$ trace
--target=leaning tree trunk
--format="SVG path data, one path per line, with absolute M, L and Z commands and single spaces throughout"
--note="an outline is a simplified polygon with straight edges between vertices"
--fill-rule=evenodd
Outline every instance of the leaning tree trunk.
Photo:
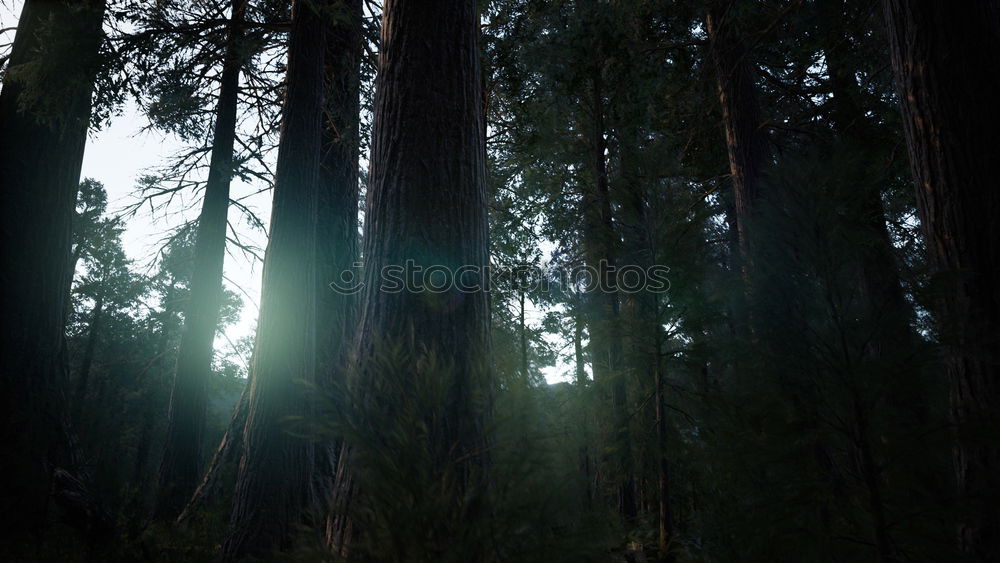
M 231 178 L 233 174 L 233 151 L 235 142 L 240 72 L 243 60 L 241 43 L 243 14 L 247 0 L 234 0 L 219 88 L 219 95 L 213 134 L 213 146 L 194 252 L 194 266 L 171 395 L 163 457 L 160 472 L 156 514 L 158 518 L 174 518 L 181 511 L 201 477 L 201 462 L 209 377 L 211 373 L 213 346 L 223 294 L 222 284 Z
M 61 353 L 67 298 L 67 266 L 71 250 L 71 225 L 91 108 L 91 95 L 99 66 L 98 53 L 102 40 L 103 0 L 27 0 L 22 11 L 0 98 L 0 281 L 2 285 L 0 348 L 5 356 L 0 384 L 0 472 L 17 485 L 7 490 L 0 505 L 0 544 L 25 541 L 25 532 L 40 532 L 46 516 L 51 476 L 56 466 L 71 463 L 63 389 L 65 385 L 65 358 Z M 52 41 L 51 33 L 59 33 L 59 41 Z
M 485 273 L 487 262 L 487 209 L 477 8 L 474 0 L 445 3 L 408 0 L 389 0 L 384 3 L 380 68 L 376 95 L 371 177 L 364 235 L 365 278 L 358 339 L 356 377 L 351 381 L 365 405 L 412 405 L 409 391 L 439 384 L 424 378 L 444 378 L 442 403 L 420 406 L 417 415 L 426 421 L 431 467 L 406 467 L 404 471 L 448 472 L 453 510 L 437 521 L 408 523 L 425 527 L 426 548 L 440 556 L 462 544 L 457 541 L 489 511 L 468 506 L 467 500 L 481 485 L 487 462 L 485 428 L 489 417 L 491 389 L 489 318 Z M 398 292 L 383 289 L 381 274 L 409 262 L 424 269 L 434 265 L 448 287 L 437 293 L 421 286 Z M 346 470 L 338 474 L 338 494 L 356 485 L 355 500 L 378 507 L 373 497 L 366 497 L 365 476 L 359 465 L 369 444 L 350 443 L 341 461 Z M 386 355 L 394 351 L 408 359 L 405 365 L 386 369 Z M 343 530 L 353 525 L 348 521 L 332 532 L 343 537 Z
M 1000 425 L 1000 240 L 1000 188 L 997 173 L 996 123 L 1000 123 L 1000 107 L 994 98 L 1000 89 L 1000 8 L 995 1 L 977 0 L 962 3 L 959 8 L 944 3 L 884 0 L 883 6 L 922 226 L 934 273 L 933 285 L 937 299 L 938 338 L 944 350 L 946 370 L 952 388 L 952 412 L 957 434 L 954 462 L 962 505 L 959 538 L 961 549 L 975 562 L 1000 562 L 1000 443 L 996 432 Z
M 309 524 L 315 505 L 311 483 L 314 466 L 314 448 L 311 440 L 288 427 L 290 419 L 310 416 L 311 384 L 315 383 L 316 221 L 322 134 L 324 51 L 325 26 L 317 3 L 301 0 L 293 5 L 286 92 L 276 169 L 271 231 L 265 259 L 261 306 L 249 394 L 247 421 L 243 438 L 243 454 L 237 478 L 229 534 L 222 547 L 222 560 L 232 561 L 292 548 L 299 525 Z

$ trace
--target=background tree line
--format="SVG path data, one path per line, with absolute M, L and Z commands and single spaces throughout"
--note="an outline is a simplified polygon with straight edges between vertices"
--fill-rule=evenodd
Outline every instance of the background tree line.
M 0 553 L 15 560 L 620 561 L 1000 561 L 998 410 L 998 199 L 995 176 L 1000 8 L 986 0 L 951 7 L 939 2 L 820 0 L 570 1 L 270 0 L 26 0 L 2 65 L 0 167 L 2 226 L 2 471 L 10 486 L 0 499 Z M 79 178 L 88 132 L 105 126 L 127 103 L 136 104 L 151 127 L 175 136 L 185 149 L 137 181 L 137 205 L 114 210 L 99 179 Z M 592 267 L 608 292 L 554 283 L 546 290 L 513 277 L 482 292 L 379 292 L 380 270 L 410 260 L 421 266 Z M 131 261 L 120 242 L 130 217 L 144 208 L 171 210 L 180 198 L 196 202 L 198 219 L 174 227 L 148 269 Z M 233 251 L 262 256 L 263 289 L 255 337 L 218 349 L 217 339 L 238 316 L 243 301 L 222 273 Z M 670 267 L 670 291 L 619 288 L 612 267 Z M 230 187 L 237 180 L 272 191 L 270 221 L 262 221 Z M 366 288 L 357 296 L 332 292 L 328 283 L 360 261 Z M 245 241 L 247 226 L 268 234 L 264 252 Z M 544 374 L 562 370 L 565 382 L 547 385 Z

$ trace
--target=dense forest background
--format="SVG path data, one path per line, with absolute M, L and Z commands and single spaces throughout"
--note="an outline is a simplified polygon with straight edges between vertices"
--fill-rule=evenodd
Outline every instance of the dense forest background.
M 1000 562 L 1000 195 L 996 125 L 1000 120 L 1000 7 L 995 1 L 817 0 L 162 0 L 25 0 L 0 52 L 0 187 L 2 375 L 0 379 L 0 558 L 12 561 L 325 561 Z M 91 135 L 133 111 L 179 150 L 138 177 L 130 204 L 110 202 L 100 176 L 80 178 L 84 151 Z M 251 295 L 223 273 L 235 256 L 261 261 L 262 283 L 255 334 L 222 344 Z M 152 219 L 166 232 L 150 261 L 128 256 L 121 238 L 131 222 Z M 397 291 L 385 290 L 383 273 L 408 263 L 434 272 Z M 263 216 L 247 200 L 264 193 L 272 206 Z

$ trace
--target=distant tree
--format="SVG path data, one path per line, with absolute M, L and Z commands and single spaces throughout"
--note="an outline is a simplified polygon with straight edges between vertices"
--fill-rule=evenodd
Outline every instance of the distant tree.
M 186 308 L 168 417 L 167 436 L 160 477 L 160 490 L 156 512 L 162 518 L 175 518 L 181 510 L 201 477 L 205 409 L 207 400 L 207 385 L 212 363 L 212 352 L 219 311 L 222 304 L 223 267 L 227 237 L 230 183 L 233 176 L 233 153 L 237 130 L 239 83 L 247 46 L 243 43 L 245 0 L 234 0 L 219 83 L 219 91 L 214 124 L 211 161 L 198 223 L 190 290 Z

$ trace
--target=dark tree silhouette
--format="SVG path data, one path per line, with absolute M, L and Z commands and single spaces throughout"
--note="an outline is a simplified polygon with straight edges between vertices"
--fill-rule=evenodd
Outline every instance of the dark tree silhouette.
M 71 226 L 91 109 L 91 96 L 100 63 L 101 27 L 105 6 L 104 0 L 69 1 L 29 0 L 24 4 L 0 97 L 0 212 L 3 228 L 0 232 L 2 291 L 0 348 L 5 356 L 5 366 L 0 377 L 0 459 L 0 470 L 17 484 L 0 500 L 0 528 L 3 538 L 21 541 L 25 532 L 39 533 L 47 512 L 51 476 L 57 467 L 72 467 L 64 398 L 66 363 L 62 353 L 71 247 Z
M 964 509 L 959 535 L 962 548 L 974 561 L 1000 562 L 1000 448 L 995 437 L 1000 419 L 1000 279 L 998 272 L 1000 254 L 1000 193 L 997 189 L 995 128 L 1000 119 L 1000 108 L 993 97 L 1000 87 L 1000 62 L 995 55 L 1000 49 L 1000 9 L 994 1 L 975 1 L 958 8 L 939 3 L 884 0 L 883 5 L 897 87 L 922 224 L 935 277 L 939 339 L 943 346 L 958 440 L 954 462 Z

